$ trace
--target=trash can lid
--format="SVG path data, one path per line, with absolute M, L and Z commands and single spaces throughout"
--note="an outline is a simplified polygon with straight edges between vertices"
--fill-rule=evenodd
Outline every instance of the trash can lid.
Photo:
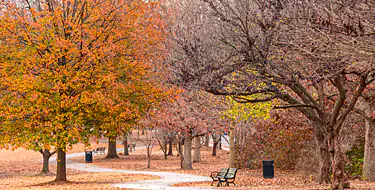
M 262 160 L 263 164 L 265 163 L 272 164 L 274 163 L 274 160 Z

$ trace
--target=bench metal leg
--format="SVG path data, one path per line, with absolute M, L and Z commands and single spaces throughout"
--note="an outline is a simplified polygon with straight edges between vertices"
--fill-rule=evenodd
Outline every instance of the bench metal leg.
M 231 186 L 228 184 L 233 183 L 235 187 L 236 186 L 238 186 L 233 182 L 227 182 L 226 180 L 226 186 Z
M 223 181 L 219 180 L 217 184 L 217 187 L 222 186 L 222 183 L 226 181 Z
M 221 186 L 221 184 L 220 179 L 217 184 L 217 187 Z

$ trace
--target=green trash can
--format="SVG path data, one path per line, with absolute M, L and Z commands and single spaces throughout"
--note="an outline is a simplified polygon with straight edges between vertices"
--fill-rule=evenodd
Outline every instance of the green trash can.
M 274 160 L 264 160 L 262 161 L 263 165 L 263 177 L 266 178 L 274 178 Z
M 91 151 L 85 151 L 85 162 L 88 163 L 92 163 L 93 161 L 93 152 Z

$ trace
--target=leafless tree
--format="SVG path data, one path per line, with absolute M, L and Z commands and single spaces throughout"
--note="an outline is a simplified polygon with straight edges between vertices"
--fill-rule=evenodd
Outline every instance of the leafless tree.
M 174 21 L 171 30 L 171 40 L 173 47 L 169 64 L 175 75 L 174 82 L 186 88 L 201 89 L 216 95 L 230 95 L 240 103 L 249 103 L 269 101 L 275 99 L 281 99 L 285 104 L 274 106 L 279 109 L 294 108 L 301 112 L 311 121 L 320 157 L 320 176 L 319 181 L 323 183 L 330 183 L 330 170 L 333 174 L 332 188 L 344 188 L 350 185 L 344 170 L 344 156 L 340 147 L 339 135 L 344 122 L 353 109 L 365 88 L 373 82 L 375 77 L 374 53 L 374 1 L 358 0 L 327 1 L 321 0 L 309 1 L 297 0 L 193 0 L 188 2 L 183 1 L 176 7 Z

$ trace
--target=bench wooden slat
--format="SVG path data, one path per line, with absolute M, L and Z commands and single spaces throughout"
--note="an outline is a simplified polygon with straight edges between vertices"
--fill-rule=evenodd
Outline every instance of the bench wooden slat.
M 229 186 L 230 183 L 233 183 L 236 187 L 236 184 L 234 183 L 236 175 L 238 169 L 236 168 L 223 168 L 218 172 L 212 172 L 210 177 L 211 177 L 213 181 L 211 183 L 211 187 L 216 180 L 217 182 L 217 186 L 220 186 L 222 182 L 223 184 L 225 181 L 226 186 Z
M 93 150 L 93 153 L 100 154 L 98 153 L 102 154 L 105 154 L 105 148 L 107 147 L 97 147 L 97 148 Z

